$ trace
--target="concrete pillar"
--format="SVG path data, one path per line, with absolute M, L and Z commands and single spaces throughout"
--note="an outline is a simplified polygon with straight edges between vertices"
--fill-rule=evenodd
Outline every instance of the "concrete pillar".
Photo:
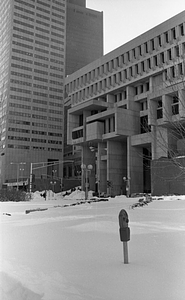
M 108 141 L 107 144 L 107 180 L 111 181 L 112 185 L 113 186 L 109 188 L 108 187 L 107 192 L 113 194 L 111 195 L 116 195 L 120 194 L 123 187 L 123 176 L 125 176 L 126 172 L 126 151 L 127 153 L 126 147 L 126 143 L 122 142 Z
M 112 116 L 110 119 L 110 132 L 114 132 L 114 127 L 115 129 L 114 122 L 114 118 Z
M 152 149 L 152 158 L 154 159 L 158 159 L 161 157 L 168 157 L 169 146 L 168 135 L 168 130 L 169 129 L 158 126 L 155 126 L 154 131 L 155 129 L 155 135 L 153 135 L 153 141 L 155 148 L 153 146 Z M 155 152 L 153 152 L 154 151 L 155 149 Z M 153 134 L 153 130 L 152 133 Z
M 143 192 L 143 157 L 142 148 L 132 147 L 131 144 L 131 137 L 127 137 L 127 180 L 129 180 L 129 194 L 141 192 Z
M 183 89 L 179 89 L 178 93 L 179 103 L 179 115 L 182 117 L 184 117 L 185 113 L 185 107 L 184 103 L 185 95 L 185 90 Z
M 109 119 L 106 119 L 105 122 L 105 134 L 109 132 Z
M 163 121 L 165 122 L 169 122 L 171 121 L 172 111 L 172 97 L 171 97 L 167 95 L 163 95 L 162 98 L 163 114 Z
M 97 171 L 99 182 L 99 191 L 102 192 L 106 193 L 107 191 L 107 157 L 106 159 L 107 153 L 107 147 L 106 143 L 98 143 L 97 163 Z M 104 159 L 101 158 L 104 157 Z
M 149 99 L 148 100 L 148 121 L 149 125 L 154 125 L 156 124 L 157 116 L 157 109 L 158 105 L 157 101 Z
M 107 74 L 108 72 L 108 66 L 106 62 L 103 67 L 104 71 L 104 74 Z
M 119 58 L 119 66 L 122 67 L 123 67 L 123 55 L 120 55 Z
M 107 94 L 107 102 L 110 103 L 115 103 L 115 96 L 111 94 Z

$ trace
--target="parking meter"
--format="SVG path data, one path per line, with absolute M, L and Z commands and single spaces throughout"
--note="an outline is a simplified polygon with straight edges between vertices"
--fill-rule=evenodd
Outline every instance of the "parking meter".
M 126 242 L 130 240 L 130 228 L 128 226 L 129 221 L 127 212 L 123 209 L 122 209 L 119 214 L 119 224 L 120 228 L 119 229 L 120 235 L 120 239 L 122 242 Z
M 123 241 L 123 245 L 124 263 L 127 264 L 128 264 L 128 250 L 127 243 L 130 239 L 130 228 L 128 226 L 129 221 L 127 212 L 123 209 L 122 209 L 119 214 L 119 227 L 120 239 L 122 243 Z

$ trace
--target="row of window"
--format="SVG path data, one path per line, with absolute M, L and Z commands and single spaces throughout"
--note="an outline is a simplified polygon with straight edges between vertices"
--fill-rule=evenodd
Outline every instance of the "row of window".
M 8 130 L 10 132 L 17 132 L 29 134 L 31 132 L 32 134 L 45 135 L 58 137 L 62 137 L 62 134 L 61 133 L 51 132 L 41 131 L 35 130 L 29 131 L 31 130 L 21 128 L 9 127 Z M 17 124 L 21 125 L 19 124 L 25 125 L 26 122 L 26 126 L 27 125 L 28 125 L 27 123 L 31 123 L 29 122 L 21 121 L 21 124 L 20 122 L 19 120 L 19 123 L 15 123 Z M 10 120 L 9 121 L 11 124 Z M 34 124 L 33 122 L 32 124 Z
M 32 138 L 20 136 L 13 136 L 9 135 L 8 137 L 8 141 L 9 140 L 24 141 L 38 143 L 45 143 L 49 142 L 47 143 L 52 144 L 62 145 L 62 141 L 56 140 L 48 140 L 48 141 L 45 139 L 36 138 Z
M 10 99 L 18 100 L 27 102 L 31 102 L 31 98 L 18 96 L 16 95 L 10 95 Z M 33 99 L 33 103 L 39 103 L 37 104 L 47 105 L 48 103 L 47 101 L 38 99 Z M 61 103 L 49 102 L 50 107 L 51 106 L 60 107 L 62 108 L 63 107 Z M 61 114 L 63 113 L 61 112 L 60 112 Z
M 63 44 L 59 42 L 60 46 L 57 46 L 50 43 L 46 43 L 41 41 L 42 40 L 36 40 L 32 39 L 27 36 L 15 34 L 13 34 L 13 36 L 15 39 L 12 43 L 18 46 L 34 50 L 33 46 L 25 44 L 18 42 L 18 38 L 19 39 L 23 42 L 25 41 L 29 42 L 33 44 L 35 40 L 35 44 L 39 45 L 56 50 L 63 52 L 64 50 Z M 41 49 L 35 46 L 35 50 L 38 52 L 45 53 L 49 54 L 49 51 L 44 49 Z M 62 58 L 65 56 L 62 54 L 59 55 L 57 51 L 58 57 Z M 56 53 L 52 51 L 53 52 L 50 52 L 51 55 L 55 55 Z M 20 31 L 22 31 L 21 29 Z
M 8 148 L 15 149 L 30 150 L 28 149 L 35 150 L 41 150 L 58 152 L 62 152 L 62 149 L 60 148 L 50 148 L 35 146 L 30 146 L 32 147 L 25 145 L 20 145 L 8 144 Z
M 9 113 L 10 115 L 15 116 L 23 117 L 27 118 L 31 118 L 31 117 L 35 119 L 46 120 L 47 120 L 47 116 L 40 115 L 34 114 L 30 115 L 32 114 L 18 111 L 11 111 L 10 109 Z M 49 121 L 62 123 L 64 121 L 60 118 L 50 117 L 49 115 L 48 120 Z
M 39 6 L 35 6 L 35 5 L 30 3 L 27 1 L 20 0 L 16 0 L 14 1 L 20 4 L 24 6 L 22 7 L 27 6 L 33 9 L 36 8 L 36 9 L 50 14 L 50 11 L 43 8 Z M 65 10 L 61 8 L 51 5 L 53 4 L 48 4 L 44 2 L 37 0 L 37 2 L 35 3 L 37 3 L 44 6 L 48 6 L 49 9 L 53 9 L 59 11 L 63 13 L 65 13 Z M 57 1 L 57 3 L 55 2 L 55 4 L 56 4 L 65 8 L 65 3 L 64 3 Z M 34 0 L 33 2 L 35 2 Z M 51 2 L 53 3 L 54 3 L 54 2 Z

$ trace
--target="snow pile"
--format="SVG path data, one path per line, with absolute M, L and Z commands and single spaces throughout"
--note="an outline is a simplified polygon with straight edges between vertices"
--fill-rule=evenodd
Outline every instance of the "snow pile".
M 7 300 L 140 300 L 185 300 L 185 287 L 184 283 L 185 273 L 185 200 L 185 196 L 157 197 L 147 205 L 133 209 L 130 207 L 141 198 L 128 198 L 121 196 L 113 198 L 106 202 L 92 202 L 88 201 L 81 205 L 70 206 L 66 208 L 56 205 L 60 203 L 70 203 L 80 201 L 73 198 L 74 193 L 81 195 L 74 190 L 71 200 L 62 195 L 58 200 L 45 200 L 36 193 L 36 201 L 18 203 L 12 202 L 0 203 L 1 221 L 0 239 L 1 243 L 0 252 L 0 300 Z M 123 263 L 123 243 L 120 242 L 118 216 L 121 209 L 125 209 L 128 213 L 131 238 L 128 243 L 129 261 L 127 265 Z M 40 206 L 44 211 L 38 211 L 25 215 L 25 209 L 35 208 Z M 12 212 L 11 216 L 3 215 L 3 212 Z

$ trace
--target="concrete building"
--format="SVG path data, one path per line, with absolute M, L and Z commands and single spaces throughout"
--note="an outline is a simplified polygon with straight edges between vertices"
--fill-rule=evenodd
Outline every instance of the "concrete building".
M 66 34 L 66 63 L 65 67 L 67 76 L 95 60 L 103 55 L 103 12 L 93 10 L 86 7 L 86 0 L 67 0 Z M 68 163 L 64 163 L 64 176 L 63 183 L 64 189 L 68 189 L 75 186 L 80 184 L 81 158 L 81 153 L 79 147 L 70 145 L 67 145 L 67 111 L 71 104 L 70 101 L 65 106 L 65 111 L 64 120 L 65 124 L 64 129 L 64 160 L 74 160 L 74 164 Z
M 51 185 L 55 184 L 62 175 L 63 166 L 59 163 L 63 158 L 63 106 L 65 67 L 65 42 L 66 20 L 66 0 L 0 0 L 0 7 L 1 24 L 0 29 L 0 97 L 0 134 L 1 138 L 0 145 L 0 186 L 4 185 L 11 186 L 27 185 L 30 174 L 31 165 L 34 178 L 40 180 L 39 185 L 41 188 L 44 178 L 47 178 Z M 44 162 L 47 167 L 43 167 L 45 164 L 39 165 L 35 163 Z M 53 178 L 57 179 L 54 183 L 50 182 Z
M 154 184 L 157 167 L 154 163 L 162 158 L 172 161 L 184 152 L 184 138 L 173 124 L 179 124 L 184 127 L 185 107 L 185 90 L 184 77 L 185 67 L 184 63 L 185 55 L 185 11 L 179 14 L 132 40 L 67 77 L 66 84 L 67 101 L 71 101 L 71 107 L 68 112 L 68 144 L 82 147 L 82 155 L 83 173 L 82 184 L 87 183 L 90 189 L 115 195 L 116 194 L 126 193 L 151 192 L 155 193 Z M 157 171 L 160 181 L 164 181 L 164 175 L 160 178 L 160 172 Z

